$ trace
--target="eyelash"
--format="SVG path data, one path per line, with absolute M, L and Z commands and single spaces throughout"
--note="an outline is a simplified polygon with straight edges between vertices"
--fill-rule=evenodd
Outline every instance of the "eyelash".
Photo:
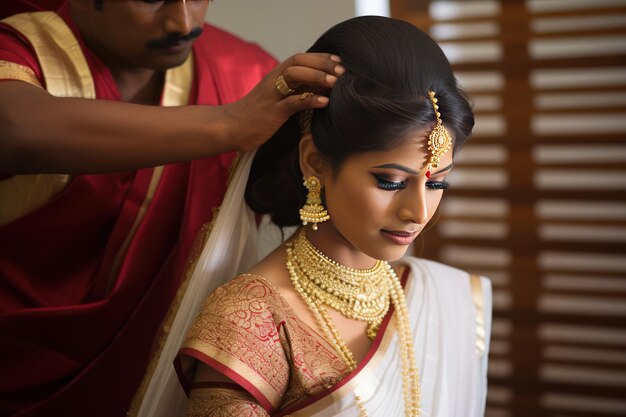
M 401 190 L 406 188 L 406 181 L 395 182 L 389 181 L 377 175 L 372 174 L 377 181 L 377 186 L 381 189 L 387 191 L 394 191 Z M 426 181 L 426 187 L 430 190 L 444 190 L 449 188 L 449 183 L 444 181 Z

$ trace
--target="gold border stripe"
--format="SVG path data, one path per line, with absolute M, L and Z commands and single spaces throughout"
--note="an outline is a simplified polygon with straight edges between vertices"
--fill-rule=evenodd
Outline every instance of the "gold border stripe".
M 52 95 L 59 97 L 79 97 L 92 99 L 96 97 L 94 82 L 88 65 L 78 41 L 63 19 L 54 12 L 42 12 L 24 13 L 12 16 L 2 22 L 13 27 L 27 39 L 34 49 L 41 66 L 46 84 L 46 90 Z
M 193 79 L 193 55 L 191 52 L 185 62 L 179 66 L 167 71 L 165 77 L 165 82 L 161 106 L 182 106 L 188 104 L 190 92 L 191 82 Z
M 112 264 L 106 290 L 107 295 L 112 290 L 117 280 L 118 273 L 132 239 L 141 223 L 153 198 L 163 172 L 163 166 L 159 166 L 154 168 L 145 197 L 138 211 L 134 222 L 126 238 L 117 253 Z
M 475 274 L 470 274 L 470 279 L 472 294 L 472 298 L 476 311 L 476 353 L 478 357 L 482 357 L 485 350 L 485 332 L 484 309 L 481 277 Z
M 25 215 L 41 207 L 62 191 L 67 185 L 71 178 L 69 175 L 59 174 L 34 174 L 30 175 L 20 175 L 14 176 L 0 182 L 0 202 L 0 226 L 4 225 Z
M 9 80 L 14 80 L 23 81 L 38 87 L 43 88 L 38 79 L 36 75 L 32 69 L 23 65 L 8 61 L 0 60 L 0 79 Z

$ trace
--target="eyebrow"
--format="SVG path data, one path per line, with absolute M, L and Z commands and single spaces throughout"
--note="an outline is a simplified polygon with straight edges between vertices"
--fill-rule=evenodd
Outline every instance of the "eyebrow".
M 389 164 L 385 164 L 377 166 L 374 167 L 376 168 L 380 168 L 395 169 L 414 175 L 419 175 L 419 172 L 413 169 L 399 164 L 391 163 Z M 449 170 L 453 167 L 453 163 L 452 163 L 447 166 L 446 167 L 441 169 L 434 173 L 433 174 L 433 175 Z

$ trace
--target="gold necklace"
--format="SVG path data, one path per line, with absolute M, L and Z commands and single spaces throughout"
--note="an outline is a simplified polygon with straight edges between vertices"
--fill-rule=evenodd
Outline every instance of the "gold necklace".
M 325 306 L 331 307 L 347 317 L 368 322 L 367 334 L 370 339 L 374 338 L 382 320 L 388 311 L 391 299 L 396 310 L 396 319 L 398 327 L 403 380 L 403 396 L 405 404 L 406 416 L 414 417 L 419 415 L 421 397 L 407 306 L 401 283 L 392 267 L 386 261 L 377 261 L 373 268 L 361 270 L 346 267 L 328 258 L 311 244 L 306 237 L 305 229 L 301 229 L 293 242 L 287 245 L 287 258 L 286 265 L 295 288 L 311 309 L 330 342 L 351 371 L 357 368 L 357 364 L 352 353 L 338 332 L 327 312 Z M 361 417 L 367 416 L 367 412 L 359 397 L 355 396 Z

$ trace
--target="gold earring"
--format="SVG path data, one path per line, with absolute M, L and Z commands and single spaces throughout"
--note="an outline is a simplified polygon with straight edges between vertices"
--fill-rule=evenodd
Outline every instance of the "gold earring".
M 314 231 L 318 229 L 317 223 L 325 222 L 330 219 L 330 217 L 327 211 L 322 204 L 320 196 L 321 192 L 321 187 L 320 180 L 314 176 L 310 176 L 304 180 L 304 186 L 308 189 L 308 193 L 306 203 L 299 211 L 302 223 L 305 227 L 308 223 L 312 223 L 312 228 Z

